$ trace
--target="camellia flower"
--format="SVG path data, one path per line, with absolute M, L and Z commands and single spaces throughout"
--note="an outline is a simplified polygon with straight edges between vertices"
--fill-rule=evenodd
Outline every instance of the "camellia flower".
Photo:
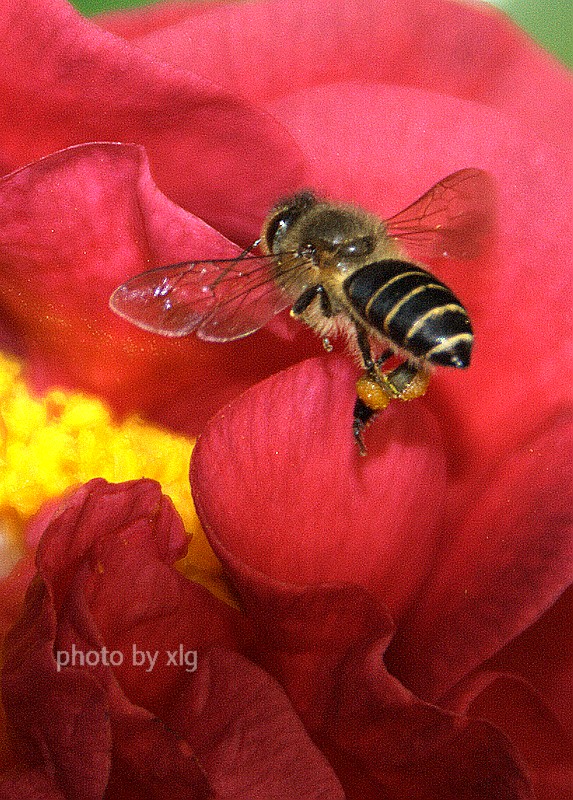
M 0 11 L 3 39 L 0 211 L 1 319 L 4 346 L 26 358 L 26 378 L 39 391 L 58 385 L 97 393 L 111 405 L 103 429 L 129 410 L 188 434 L 203 431 L 194 453 L 191 477 L 199 517 L 236 594 L 236 606 L 222 602 L 172 568 L 185 549 L 181 521 L 155 482 L 89 483 L 67 498 L 53 517 L 41 510 L 27 539 L 43 534 L 23 615 L 6 639 L 3 696 L 13 740 L 23 745 L 1 787 L 5 797 L 138 797 L 326 798 L 412 800 L 552 799 L 564 796 L 573 774 L 566 750 L 571 650 L 564 627 L 572 572 L 569 459 L 571 446 L 570 255 L 570 77 L 498 14 L 480 6 L 437 0 L 271 2 L 158 7 L 85 21 L 61 1 L 10 0 Z M 394 403 L 367 432 L 368 458 L 359 459 L 350 431 L 356 370 L 345 356 L 324 356 L 283 368 L 320 349 L 320 342 L 283 319 L 243 341 L 223 346 L 160 339 L 133 329 L 110 313 L 106 301 L 115 285 L 146 268 L 191 258 L 230 258 L 255 240 L 266 212 L 279 196 L 305 185 L 333 198 L 357 202 L 387 218 L 447 174 L 469 165 L 488 170 L 497 185 L 498 230 L 489 251 L 466 265 L 442 260 L 429 266 L 464 300 L 476 333 L 472 368 L 436 374 L 426 398 L 411 405 Z M 15 616 L 30 558 L 3 585 L 4 621 Z

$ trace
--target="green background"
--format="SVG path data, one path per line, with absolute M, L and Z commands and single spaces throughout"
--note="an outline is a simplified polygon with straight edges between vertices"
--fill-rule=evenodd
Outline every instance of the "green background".
M 548 0 L 490 0 L 490 4 L 502 9 L 546 48 L 569 66 L 573 66 L 573 0 L 553 0 L 549 4 Z M 95 14 L 102 11 L 150 4 L 141 0 L 73 0 L 73 5 L 85 15 Z

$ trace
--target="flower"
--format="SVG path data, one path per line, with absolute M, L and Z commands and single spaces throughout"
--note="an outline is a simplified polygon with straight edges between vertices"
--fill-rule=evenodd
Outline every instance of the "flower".
M 112 485 L 96 478 L 70 496 L 48 524 L 37 551 L 37 575 L 28 590 L 24 615 L 7 637 L 2 691 L 7 714 L 31 764 L 44 765 L 6 774 L 0 786 L 2 796 L 58 797 L 143 797 L 319 797 L 343 798 L 337 779 L 308 736 L 278 684 L 241 654 L 252 636 L 248 619 L 172 569 L 173 562 L 185 552 L 186 539 L 180 518 L 154 481 L 144 480 Z
M 122 794 L 121 765 L 136 796 L 177 795 L 179 779 L 196 792 L 233 796 L 312 796 L 427 800 L 488 797 L 552 800 L 566 788 L 572 770 L 562 742 L 570 719 L 562 701 L 571 673 L 563 622 L 571 594 L 570 484 L 566 457 L 571 445 L 569 175 L 571 79 L 563 70 L 492 10 L 444 0 L 314 1 L 304 5 L 276 2 L 155 9 L 101 17 L 97 28 L 54 0 L 40 12 L 29 0 L 13 0 L 0 14 L 6 25 L 4 101 L 10 112 L 0 143 L 6 174 L 0 185 L 1 320 L 5 345 L 24 354 L 36 388 L 60 383 L 101 393 L 118 413 L 133 410 L 188 434 L 203 430 L 193 458 L 192 483 L 200 519 L 237 592 L 243 617 L 170 569 L 182 542 L 180 522 L 153 484 L 87 484 L 46 527 L 25 616 L 8 639 L 5 693 L 9 717 L 31 749 L 27 769 L 11 779 L 25 785 L 73 796 L 80 775 L 94 796 Z M 308 355 L 320 342 L 283 326 L 225 346 L 155 339 L 112 317 L 106 299 L 116 283 L 147 267 L 188 258 L 227 257 L 254 240 L 266 210 L 279 195 L 306 184 L 331 197 L 358 202 L 386 218 L 447 174 L 470 165 L 488 170 L 497 185 L 498 231 L 489 251 L 467 265 L 442 260 L 428 265 L 465 301 L 476 332 L 475 358 L 468 373 L 438 372 L 424 400 L 391 406 L 367 432 L 368 460 L 358 460 L 349 429 L 356 371 L 340 356 L 306 361 L 259 384 L 260 379 Z M 204 658 L 195 676 L 155 674 L 149 682 L 133 669 L 58 670 L 54 647 L 124 647 L 145 629 L 151 653 L 189 636 Z M 67 725 L 88 697 L 92 715 L 80 749 L 68 748 Z M 51 715 L 63 686 L 74 695 L 69 714 L 54 720 L 44 742 L 34 734 Z M 110 592 L 133 613 L 122 631 L 111 621 Z M 27 670 L 43 676 L 49 691 L 29 702 Z M 266 753 L 271 730 L 286 747 L 284 761 Z M 248 386 L 253 386 L 204 426 L 206 418 Z M 250 679 L 241 704 L 237 672 Z M 60 539 L 83 546 L 62 555 Z M 84 143 L 105 138 L 137 144 Z M 81 748 L 93 759 L 77 766 Z M 125 548 L 140 541 L 134 560 Z M 58 605 L 60 586 L 70 602 Z
M 256 238 L 266 211 L 279 196 L 305 184 L 332 197 L 359 202 L 385 217 L 401 209 L 443 176 L 465 166 L 479 166 L 493 173 L 499 189 L 500 251 L 471 271 L 444 263 L 439 274 L 468 304 L 472 316 L 505 356 L 496 373 L 496 391 L 482 392 L 482 406 L 464 419 L 482 439 L 490 405 L 532 383 L 556 394 L 567 389 L 551 329 L 539 331 L 538 373 L 531 375 L 529 317 L 514 314 L 510 330 L 486 298 L 495 290 L 520 310 L 529 294 L 530 274 L 563 303 L 554 314 L 565 314 L 566 247 L 568 180 L 563 168 L 569 140 L 568 114 L 571 85 L 567 73 L 494 11 L 441 0 L 327 2 L 319 0 L 305 6 L 305 25 L 300 24 L 298 3 L 217 4 L 208 8 L 158 9 L 100 17 L 98 26 L 81 18 L 62 0 L 39 6 L 31 0 L 12 0 L 0 10 L 4 39 L 3 125 L 0 134 L 0 154 L 6 172 L 63 148 L 101 139 L 144 144 L 156 185 L 172 200 L 245 246 Z M 142 155 L 84 153 L 75 149 L 6 177 L 1 189 L 0 252 L 3 266 L 3 336 L 26 357 L 36 384 L 45 388 L 56 382 L 102 394 L 119 412 L 133 410 L 189 433 L 197 433 L 209 415 L 254 382 L 308 355 L 317 342 L 301 334 L 295 343 L 265 332 L 222 348 L 191 340 L 172 342 L 140 334 L 111 316 L 105 301 L 114 283 L 148 267 L 180 260 L 237 253 L 236 249 L 166 200 L 151 181 Z M 483 358 L 475 360 L 468 379 L 475 387 L 492 382 L 492 366 Z M 526 425 L 534 425 L 538 406 L 524 391 L 518 414 Z M 458 404 L 468 383 L 444 375 L 439 383 Z M 495 435 L 503 438 L 515 426 L 516 410 L 508 405 Z M 501 277 L 496 267 L 500 254 L 507 266 Z M 66 347 L 69 330 L 74 331 L 74 349 Z M 488 431 L 492 454 L 498 444 Z
M 489 780 L 486 796 L 529 797 L 525 775 L 533 777 L 538 797 L 553 798 L 571 774 L 563 738 L 569 721 L 558 696 L 545 695 L 524 658 L 519 652 L 519 636 L 553 605 L 572 579 L 570 452 L 566 451 L 573 429 L 570 418 L 558 418 L 482 477 L 482 489 L 471 499 L 450 497 L 456 486 L 446 467 L 447 444 L 432 411 L 418 407 L 391 409 L 369 431 L 369 458 L 359 458 L 350 433 L 353 375 L 346 361 L 331 358 L 303 363 L 254 387 L 214 418 L 199 439 L 192 460 L 192 489 L 201 522 L 258 632 L 262 658 L 280 678 L 316 741 L 321 741 L 340 776 L 355 758 L 361 765 L 360 797 L 457 797 L 463 784 L 467 797 L 482 797 L 479 786 Z M 558 664 L 545 663 L 546 670 L 558 672 Z M 352 797 L 353 778 L 343 785 Z M 521 772 L 521 758 L 530 762 Z

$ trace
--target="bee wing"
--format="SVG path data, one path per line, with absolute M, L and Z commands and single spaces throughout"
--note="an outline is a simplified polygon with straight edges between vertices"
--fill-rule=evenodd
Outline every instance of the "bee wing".
M 262 327 L 276 314 L 291 304 L 288 295 L 280 289 L 273 277 L 274 256 L 266 255 L 246 255 L 233 259 L 183 262 L 150 270 L 130 279 L 114 291 L 109 302 L 113 311 L 143 329 L 170 337 L 182 337 L 194 332 L 204 340 L 222 342 L 244 337 Z
M 492 178 L 483 170 L 468 168 L 454 173 L 440 181 L 420 198 L 404 210 L 386 221 L 388 235 L 401 239 L 411 255 L 422 260 L 440 257 L 449 257 L 459 259 L 470 259 L 478 257 L 492 233 L 494 221 L 494 186 Z

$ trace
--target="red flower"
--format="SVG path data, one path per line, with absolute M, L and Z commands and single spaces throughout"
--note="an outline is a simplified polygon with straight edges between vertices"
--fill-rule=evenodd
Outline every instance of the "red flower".
M 572 426 L 568 418 L 555 419 L 523 445 L 480 473 L 481 488 L 471 496 L 459 495 L 443 458 L 448 451 L 435 416 L 423 404 L 389 409 L 369 431 L 369 458 L 359 459 L 350 431 L 353 375 L 346 361 L 329 358 L 305 363 L 263 382 L 216 416 L 199 439 L 192 461 L 192 486 L 197 509 L 212 546 L 225 565 L 245 607 L 256 624 L 263 659 L 280 678 L 313 735 L 330 755 L 339 775 L 350 769 L 353 777 L 343 782 L 348 797 L 458 797 L 462 785 L 468 797 L 481 797 L 479 783 L 489 779 L 486 797 L 528 797 L 518 758 L 496 728 L 501 728 L 526 761 L 539 797 L 551 800 L 573 774 L 562 738 L 571 722 L 555 689 L 565 690 L 564 676 L 550 687 L 546 677 L 538 681 L 536 657 L 528 660 L 518 637 L 547 611 L 572 580 L 570 451 Z M 547 657 L 552 656 L 551 612 L 537 635 L 546 636 Z M 566 646 L 567 628 L 560 630 L 554 651 Z M 560 663 L 549 661 L 544 670 L 559 676 Z M 361 765 L 361 780 L 356 785 L 356 759 Z
M 529 798 L 532 784 L 540 800 L 564 796 L 573 773 L 564 747 L 571 650 L 564 636 L 572 568 L 570 517 L 571 384 L 570 319 L 570 77 L 493 11 L 440 0 L 345 2 L 277 3 L 155 8 L 100 20 L 122 39 L 110 37 L 54 1 L 47 12 L 21 0 L 0 13 L 6 24 L 5 100 L 10 120 L 0 139 L 6 170 L 89 138 L 144 143 L 160 191 L 241 244 L 251 241 L 275 196 L 305 183 L 332 197 L 356 201 L 387 217 L 451 171 L 470 166 L 487 169 L 498 186 L 498 234 L 488 254 L 471 263 L 430 265 L 467 305 L 476 333 L 475 355 L 467 374 L 440 371 L 425 399 L 388 409 L 368 432 L 369 458 L 359 461 L 349 431 L 355 373 L 347 359 L 309 360 L 254 387 L 208 424 L 196 450 L 192 475 L 195 497 L 204 525 L 240 596 L 249 629 L 240 641 L 227 611 L 221 653 L 202 618 L 217 624 L 223 609 L 161 567 L 161 578 L 186 596 L 150 633 L 150 648 L 168 647 L 180 633 L 179 606 L 188 609 L 208 675 L 169 682 L 170 672 L 142 685 L 138 673 L 70 671 L 60 684 L 51 642 L 124 641 L 110 622 L 109 599 L 98 590 L 100 578 L 80 561 L 78 571 L 50 577 L 40 557 L 41 592 L 29 594 L 34 605 L 11 639 L 6 688 L 9 713 L 32 748 L 32 764 L 48 764 L 60 787 L 73 797 L 77 750 L 68 757 L 67 715 L 43 743 L 35 735 L 65 684 L 72 717 L 90 697 L 90 725 L 79 749 L 94 755 L 79 771 L 95 797 L 103 791 L 102 770 L 116 792 L 124 765 L 142 794 L 177 793 L 177 781 L 224 796 L 298 796 L 309 785 L 308 796 L 360 798 Z M 162 341 L 134 331 L 106 310 L 112 285 L 149 265 L 236 252 L 233 245 L 156 191 L 140 151 L 129 146 L 95 144 L 63 151 L 3 179 L 0 227 L 5 338 L 26 350 L 38 381 L 45 375 L 103 392 L 120 409 L 135 408 L 162 421 L 194 431 L 224 400 L 320 344 L 302 336 L 294 346 L 264 331 L 234 346 Z M 264 771 L 270 721 L 287 743 L 287 760 Z M 26 668 L 45 677 L 47 704 L 29 702 Z M 143 573 L 134 567 L 132 583 L 124 577 L 115 593 L 130 610 Z M 58 585 L 76 588 L 63 617 L 53 619 Z M 15 651 L 28 636 L 37 651 L 18 667 Z M 117 512 L 103 508 L 92 524 L 106 531 Z M 240 670 L 250 679 L 241 704 L 234 675 Z M 248 734 L 242 749 L 230 724 L 231 715 Z M 89 620 L 82 598 L 95 587 Z
M 248 621 L 197 585 L 190 583 L 171 566 L 185 552 L 186 542 L 180 519 L 155 482 L 143 480 L 114 486 L 95 479 L 71 496 L 48 525 L 37 552 L 37 575 L 27 592 L 25 613 L 6 639 L 2 692 L 7 715 L 28 765 L 5 775 L 0 787 L 0 797 L 109 798 L 231 797 L 248 799 L 290 796 L 343 798 L 332 770 L 309 738 L 277 682 L 240 654 L 252 638 Z
M 144 144 L 154 178 L 166 195 L 244 245 L 255 238 L 268 207 L 281 195 L 301 185 L 364 204 L 384 216 L 397 211 L 445 175 L 461 167 L 480 166 L 493 173 L 499 188 L 500 243 L 492 258 L 468 269 L 443 264 L 440 274 L 465 301 L 480 331 L 470 377 L 443 376 L 438 383 L 457 408 L 470 385 L 482 401 L 458 423 L 493 452 L 504 440 L 516 445 L 515 425 L 535 426 L 539 407 L 558 402 L 569 385 L 563 366 L 563 336 L 556 337 L 554 320 L 566 314 L 568 180 L 563 167 L 569 141 L 570 79 L 555 63 L 493 11 L 439 0 L 328 2 L 320 0 L 305 4 L 303 22 L 298 3 L 268 3 L 156 8 L 100 19 L 125 39 L 109 35 L 58 0 L 40 6 L 29 0 L 12 0 L 1 7 L 4 123 L 0 133 L 1 158 L 6 171 L 73 144 L 106 139 Z M 167 342 L 139 334 L 112 319 L 105 302 L 110 283 L 153 265 L 222 252 L 207 233 L 199 244 L 195 222 L 163 200 L 134 163 L 130 180 L 105 157 L 99 170 L 96 159 L 78 175 L 77 151 L 69 152 L 69 181 L 64 156 L 58 157 L 55 181 L 45 183 L 48 162 L 26 174 L 30 194 L 38 197 L 37 205 L 6 177 L 0 204 L 10 210 L 1 227 L 4 327 L 8 339 L 27 354 L 38 382 L 61 381 L 104 393 L 118 409 L 135 408 L 154 418 L 197 432 L 208 415 L 248 385 L 301 357 L 318 344 L 305 336 L 296 348 L 264 331 L 250 339 L 223 347 L 194 342 Z M 551 310 L 532 343 L 530 307 L 539 305 L 532 284 L 542 286 Z M 44 273 L 60 275 L 46 298 Z M 519 400 L 519 408 L 504 403 L 508 394 Z M 501 423 L 488 429 L 492 412 Z M 500 298 L 512 317 L 500 313 Z M 89 281 L 77 281 L 78 273 L 91 275 Z

